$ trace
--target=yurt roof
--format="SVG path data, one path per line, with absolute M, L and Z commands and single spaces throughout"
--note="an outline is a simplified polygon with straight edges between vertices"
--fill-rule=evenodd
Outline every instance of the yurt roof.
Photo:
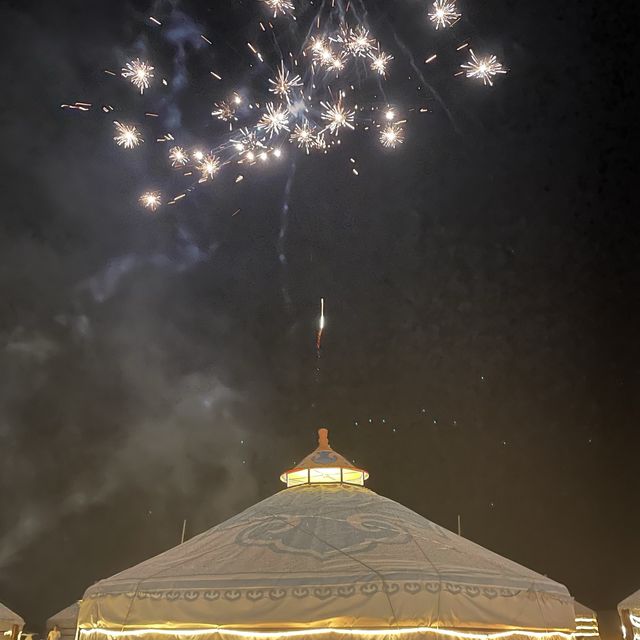
M 79 610 L 79 603 L 75 602 L 52 616 L 47 621 L 47 629 L 51 629 L 55 624 L 61 629 L 75 628 L 77 626 L 77 622 Z
M 596 612 L 588 607 L 574 600 L 574 606 L 576 617 L 596 617 Z
M 343 483 L 328 484 L 322 480 L 286 489 L 183 544 L 88 588 L 80 607 L 79 626 L 86 631 L 101 629 L 124 633 L 128 630 L 230 630 L 238 632 L 363 629 L 385 631 L 430 628 L 482 631 L 526 630 L 542 632 L 573 631 L 575 623 L 572 597 L 564 586 L 448 531 L 398 503 L 360 486 Z
M 618 611 L 627 610 L 640 610 L 640 590 L 638 590 L 618 604 Z
M 11 628 L 14 624 L 23 627 L 24 625 L 24 620 L 19 616 L 4 605 L 0 602 L 0 629 L 5 630 Z
M 575 636 L 582 639 L 587 638 L 600 638 L 597 615 L 595 611 L 584 605 L 576 601 L 574 605 L 576 620 L 576 632 Z

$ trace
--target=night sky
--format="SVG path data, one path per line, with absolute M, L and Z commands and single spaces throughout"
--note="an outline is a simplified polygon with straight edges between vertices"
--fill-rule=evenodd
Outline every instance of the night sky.
M 109 117 L 60 110 L 69 101 L 107 102 L 113 92 L 103 74 L 144 43 L 151 3 L 120 0 L 1 1 L 0 204 L 0 598 L 38 630 L 47 617 L 80 597 L 87 585 L 177 544 L 185 518 L 192 536 L 280 489 L 278 474 L 315 448 L 315 429 L 328 425 L 333 446 L 371 472 L 371 488 L 452 530 L 461 513 L 464 536 L 567 585 L 577 599 L 596 609 L 609 609 L 640 585 L 638 470 L 639 452 L 638 254 L 637 147 L 632 143 L 639 97 L 631 52 L 637 39 L 638 7 L 626 14 L 624 2 L 491 0 L 460 3 L 466 16 L 454 35 L 438 37 L 443 53 L 469 34 L 476 46 L 494 50 L 511 70 L 493 88 L 452 76 L 454 56 L 431 68 L 422 63 L 435 46 L 419 0 L 369 1 L 376 32 L 399 61 L 388 87 L 405 103 L 428 104 L 431 112 L 411 118 L 407 143 L 395 152 L 382 151 L 365 136 L 346 136 L 343 148 L 326 157 L 294 154 L 235 185 L 230 177 L 200 188 L 187 201 L 153 216 L 139 209 L 135 198 L 156 169 L 147 152 L 125 156 L 114 147 Z M 218 69 L 245 82 L 247 19 L 257 10 L 255 0 L 174 1 L 185 25 L 210 36 Z M 181 104 L 185 128 L 211 116 L 196 111 L 221 97 L 220 85 L 195 81 Z M 412 51 L 441 102 L 413 76 L 394 41 L 394 31 Z M 326 299 L 327 327 L 318 371 L 314 340 L 321 296 Z M 288 178 L 292 178 L 288 214 L 282 216 Z M 203 53 L 193 45 L 195 78 Z

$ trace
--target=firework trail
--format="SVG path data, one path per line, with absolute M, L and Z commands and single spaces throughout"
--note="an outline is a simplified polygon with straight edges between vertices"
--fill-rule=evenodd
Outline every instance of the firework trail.
M 286 308 L 290 310 L 292 305 L 292 301 L 289 293 L 288 282 L 288 262 L 286 254 L 286 246 L 289 221 L 289 213 L 291 192 L 295 181 L 296 171 L 297 166 L 295 159 L 291 165 L 285 188 L 280 220 L 280 228 L 277 245 L 278 257 L 281 267 L 281 291 Z

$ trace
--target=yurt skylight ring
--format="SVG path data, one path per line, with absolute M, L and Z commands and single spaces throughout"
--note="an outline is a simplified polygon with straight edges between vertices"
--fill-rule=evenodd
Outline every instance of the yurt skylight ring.
M 328 439 L 328 430 L 323 428 L 318 431 L 318 446 L 316 450 L 305 458 L 299 465 L 283 473 L 279 478 L 289 487 L 293 487 L 305 485 L 326 484 L 346 484 L 360 486 L 364 486 L 365 481 L 369 478 L 368 472 L 351 464 L 341 455 L 337 453 L 330 447 Z

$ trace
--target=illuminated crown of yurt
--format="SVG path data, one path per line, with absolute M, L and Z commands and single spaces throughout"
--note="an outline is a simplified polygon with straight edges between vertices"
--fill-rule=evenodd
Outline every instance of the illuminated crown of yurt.
M 13 638 L 17 637 L 24 626 L 24 620 L 18 615 L 0 602 L 0 636 L 4 636 L 6 638 Z
M 337 635 L 341 636 L 456 637 L 477 638 L 518 636 L 567 638 L 574 629 L 574 603 L 565 586 L 499 556 L 431 522 L 411 510 L 364 487 L 368 475 L 330 448 L 327 430 L 322 429 L 317 450 L 281 477 L 288 488 L 183 544 L 88 588 L 80 605 L 79 623 L 81 637 L 244 637 L 267 638 Z
M 57 626 L 61 634 L 61 640 L 71 640 L 75 638 L 79 611 L 79 603 L 76 602 L 62 610 L 47 620 L 47 632 Z
M 598 640 L 600 636 L 597 615 L 595 611 L 577 602 L 574 602 L 576 629 L 575 636 L 576 640 L 591 639 Z
M 625 640 L 640 639 L 640 589 L 621 602 L 618 606 L 618 610 L 622 623 L 622 629 Z

